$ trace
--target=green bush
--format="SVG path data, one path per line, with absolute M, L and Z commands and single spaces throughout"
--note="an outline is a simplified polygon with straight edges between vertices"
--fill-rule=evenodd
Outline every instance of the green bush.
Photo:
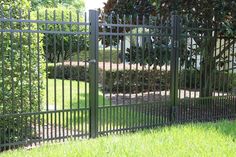
M 23 113 L 39 111 L 38 104 L 41 100 L 43 94 L 42 90 L 37 90 L 43 88 L 44 66 L 44 62 L 42 58 L 43 49 L 42 48 L 42 43 L 36 42 L 42 40 L 42 35 L 37 36 L 37 34 L 21 33 L 13 33 L 5 32 L 1 34 L 0 42 L 1 44 L 0 67 L 0 77 L 1 75 L 0 84 L 1 89 L 0 94 L 0 145 L 3 143 L 11 143 L 19 141 L 26 140 L 31 133 L 27 128 L 29 128 L 29 117 L 22 118 L 22 116 L 18 113 Z M 19 19 L 19 9 L 27 9 L 31 6 L 27 0 L 15 0 L 14 2 L 7 0 L 1 1 L 3 7 L 1 10 L 6 18 L 10 18 L 9 11 L 11 5 L 11 12 L 13 18 Z M 37 29 L 35 24 L 22 23 L 20 28 L 20 23 L 1 22 L 1 29 L 9 30 L 13 29 L 17 30 L 22 29 L 26 30 L 30 28 L 32 30 Z M 28 14 L 27 10 L 22 12 L 22 18 L 27 20 Z M 12 114 L 19 115 L 15 117 L 6 116 Z M 21 127 L 18 126 L 19 121 L 21 121 L 20 125 Z
M 200 87 L 200 72 L 197 70 L 181 70 L 179 74 L 180 80 L 180 85 L 179 83 L 180 88 L 186 88 L 184 87 L 188 88 L 193 89 L 196 87 L 196 89 L 199 89 Z
M 52 78 L 63 79 L 63 78 L 69 80 L 69 79 L 74 80 L 85 81 L 89 81 L 89 78 L 88 67 L 83 66 L 71 65 L 73 66 L 67 65 L 69 64 L 63 66 L 60 64 L 61 65 L 56 65 L 56 68 L 53 64 L 49 64 L 47 70 L 48 68 L 47 76 L 48 78 Z
M 105 91 L 112 92 L 119 92 L 130 93 L 128 92 L 135 93 L 144 92 L 168 89 L 170 88 L 170 72 L 161 71 L 157 70 L 149 70 L 151 71 L 146 70 L 142 71 L 142 70 L 137 71 L 135 70 L 127 70 L 123 71 L 121 70 L 119 71 L 115 71 L 109 72 L 111 71 L 106 71 L 104 81 L 105 86 L 104 87 Z
M 117 51 L 115 50 L 111 50 L 113 51 L 108 50 L 102 51 L 104 50 L 99 50 L 98 53 L 98 62 L 103 62 L 103 61 L 107 62 L 118 63 L 116 62 L 121 63 L 121 61 L 118 57 Z M 81 51 L 79 55 L 79 61 L 88 61 L 89 59 L 89 51 Z M 73 58 L 72 56 L 72 61 L 76 61 L 76 62 L 78 61 L 78 57 L 77 54 L 74 54 Z
M 147 71 L 147 70 L 143 71 L 127 70 L 123 71 L 122 69 L 118 71 L 106 71 L 104 75 L 104 87 L 105 91 L 114 93 L 116 92 L 127 93 L 132 92 L 130 93 L 142 92 L 162 90 L 170 90 L 171 75 L 170 71 L 168 72 L 156 70 Z M 211 75 L 212 79 L 212 88 L 218 91 L 225 91 L 223 92 L 231 91 L 233 87 L 235 87 L 236 74 L 221 72 L 217 71 Z M 198 91 L 200 88 L 200 72 L 195 70 L 183 70 L 179 73 L 180 77 L 180 83 L 179 87 L 182 88 L 192 89 L 192 90 L 196 88 Z
M 170 72 L 156 70 L 144 71 L 140 70 L 136 71 L 137 70 L 128 70 L 110 71 L 108 70 L 103 72 L 100 68 L 99 71 L 99 82 L 102 86 L 104 84 L 103 88 L 106 92 L 110 92 L 114 93 L 119 92 L 123 93 L 123 92 L 127 93 L 132 92 L 130 93 L 153 91 L 168 89 L 169 91 L 170 87 L 171 76 Z M 47 73 L 48 78 L 67 79 L 85 81 L 89 81 L 88 67 L 86 68 L 83 66 L 79 66 L 72 64 L 72 66 L 68 65 L 69 64 L 64 65 L 64 78 L 63 75 L 63 67 L 61 64 L 57 64 L 56 69 L 53 64 L 49 64 L 48 69 L 48 75 Z M 212 79 L 212 88 L 218 91 L 231 91 L 233 87 L 235 87 L 236 74 L 229 73 L 229 74 L 221 72 L 217 72 L 211 75 Z M 196 70 L 182 70 L 179 74 L 180 78 L 180 82 L 179 86 L 180 88 L 195 89 L 200 90 L 200 72 Z
M 57 62 L 68 59 L 79 51 L 86 50 L 88 49 L 88 37 L 87 35 L 65 34 L 46 34 L 48 33 L 44 34 L 43 43 L 43 47 L 49 62 Z M 57 8 L 41 8 L 38 12 L 39 19 L 42 20 L 54 21 L 61 22 L 61 21 L 66 22 L 83 22 L 85 21 L 84 16 L 79 16 L 79 12 L 73 7 L 71 6 L 67 7 L 59 5 L 58 6 Z M 47 26 L 44 24 L 40 24 L 39 27 L 40 30 L 56 31 L 71 32 L 85 32 L 85 28 L 86 29 L 84 25 L 72 24 L 64 24 L 58 23 L 60 24 L 48 24 Z M 37 17 L 37 11 L 36 11 L 32 13 Z M 88 25 L 87 27 L 87 32 L 88 30 Z M 63 15 L 63 20 L 62 18 Z
M 211 83 L 212 89 L 214 89 L 217 91 L 225 91 L 223 92 L 231 91 L 234 86 L 235 86 L 236 74 L 232 73 L 231 71 L 227 73 L 227 72 L 218 71 L 214 71 L 211 75 L 206 75 L 209 77 L 211 77 Z M 202 81 L 204 81 L 204 79 L 200 78 L 200 71 L 198 70 L 182 70 L 180 73 L 180 86 L 181 88 L 196 89 L 200 89 L 201 80 Z
M 47 71 L 47 77 L 50 79 L 55 79 L 53 78 L 60 79 L 71 80 L 84 81 L 88 82 L 89 80 L 89 68 L 88 64 L 87 67 L 83 66 L 80 66 L 73 64 L 71 66 L 68 64 L 63 65 L 58 63 L 55 67 L 54 64 L 48 64 Z M 99 70 L 99 83 L 103 82 L 102 81 L 102 74 L 100 68 Z
M 215 75 L 214 73 L 212 76 L 213 83 L 212 84 L 213 88 L 214 88 L 218 91 L 231 92 L 232 89 L 234 85 L 233 84 L 233 80 L 235 80 L 236 79 L 236 75 L 232 73 L 231 72 L 231 71 L 227 73 L 228 72 L 221 72 L 217 71 Z
M 158 90 L 163 89 L 169 89 L 170 87 L 170 72 L 165 72 L 163 71 L 161 72 L 157 70 L 144 71 L 140 70 L 139 71 L 133 70 L 128 70 L 110 71 L 108 70 L 103 72 L 100 68 L 99 70 L 99 79 L 98 81 L 102 86 L 104 82 L 104 86 L 103 89 L 108 92 L 123 92 L 127 93 L 131 92 L 133 93 L 138 92 L 142 92 Z M 60 64 L 55 67 L 53 64 L 49 64 L 48 69 L 47 77 L 49 78 L 53 78 L 62 79 L 62 78 L 67 79 L 83 81 L 89 81 L 89 77 L 88 68 L 83 67 L 85 66 L 81 66 L 73 65 L 71 66 L 67 64 L 63 66 Z M 63 72 L 64 70 L 64 74 L 63 76 Z

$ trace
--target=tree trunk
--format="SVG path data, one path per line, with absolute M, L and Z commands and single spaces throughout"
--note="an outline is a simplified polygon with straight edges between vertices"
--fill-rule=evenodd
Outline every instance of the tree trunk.
M 212 84 L 213 78 L 212 80 L 213 69 L 209 63 L 203 63 L 202 65 L 201 63 L 200 80 L 201 78 L 200 83 L 200 97 L 208 97 L 212 96 L 213 89 L 212 88 Z
M 214 71 L 216 70 L 215 60 L 214 59 L 214 55 L 216 44 L 216 39 L 215 37 L 211 37 L 207 39 L 206 39 L 202 45 L 202 49 L 201 47 L 202 53 L 201 52 L 202 59 L 200 65 L 200 97 L 208 97 L 212 96 L 213 90 L 212 86 L 213 78 Z

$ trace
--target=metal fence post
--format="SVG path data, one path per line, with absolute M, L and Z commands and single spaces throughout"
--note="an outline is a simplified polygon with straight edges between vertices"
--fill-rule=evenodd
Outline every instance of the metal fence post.
M 176 118 L 176 108 L 178 104 L 178 71 L 179 53 L 180 35 L 180 17 L 176 15 L 173 15 L 172 18 L 172 39 L 171 43 L 172 47 L 171 60 L 171 85 L 170 92 L 171 104 L 170 119 L 171 124 Z
M 89 10 L 90 33 L 89 41 L 90 45 L 89 51 L 90 51 L 89 55 L 90 59 L 89 64 L 89 105 L 89 117 L 90 115 L 89 122 L 89 129 L 90 133 L 89 134 L 90 138 L 94 138 L 97 137 L 98 131 L 98 124 L 97 120 L 98 112 L 98 61 L 97 63 L 98 57 L 98 11 L 94 10 Z

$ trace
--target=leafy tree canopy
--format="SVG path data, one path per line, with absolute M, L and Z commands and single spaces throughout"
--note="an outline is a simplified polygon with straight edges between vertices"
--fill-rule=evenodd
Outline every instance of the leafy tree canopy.
M 198 26 L 211 28 L 212 27 L 218 27 L 222 25 L 224 30 L 231 35 L 235 35 L 236 29 L 236 1 L 228 0 L 176 0 L 176 3 L 171 0 L 128 0 L 130 1 L 122 0 L 108 0 L 105 4 L 103 9 L 104 13 L 110 15 L 110 14 L 131 15 L 141 15 L 139 16 L 148 15 L 155 15 L 160 14 L 162 18 L 169 17 L 173 13 L 174 9 L 178 15 L 182 15 L 189 19 L 191 19 L 198 22 Z
M 159 21 L 163 21 L 162 25 L 169 24 L 168 19 L 173 14 L 180 15 L 181 19 L 182 34 L 187 34 L 192 37 L 186 38 L 182 37 L 180 42 L 181 46 L 181 65 L 183 65 L 187 68 L 195 68 L 197 63 L 197 58 L 193 56 L 201 55 L 200 69 L 202 72 L 201 79 L 204 80 L 201 86 L 201 96 L 209 96 L 212 92 L 211 82 L 212 82 L 210 74 L 215 72 L 228 64 L 230 57 L 225 57 L 226 55 L 235 43 L 236 29 L 236 1 L 228 0 L 150 0 L 132 0 L 128 1 L 124 0 L 108 0 L 107 2 L 102 10 L 103 15 L 115 15 L 112 22 L 113 24 L 117 21 L 124 23 L 133 23 L 137 20 L 134 18 L 130 21 L 121 18 L 117 20 L 117 14 L 122 15 L 126 15 L 139 16 L 138 22 L 142 23 L 143 19 L 148 17 L 151 15 L 158 17 Z M 128 49 L 128 56 L 134 54 L 142 56 L 141 52 L 149 52 L 152 54 L 144 55 L 141 62 L 135 59 L 133 60 L 139 62 L 140 64 L 159 65 L 163 64 L 156 54 L 168 53 L 170 57 L 170 50 L 167 45 L 171 42 L 165 39 L 159 40 L 157 36 L 152 36 L 153 39 L 146 40 L 144 45 L 140 47 L 135 46 Z M 224 48 L 219 49 L 219 40 L 224 36 Z M 188 40 L 194 41 L 194 47 L 188 47 Z M 120 32 L 128 32 L 133 30 L 127 29 L 116 29 Z M 161 46 L 167 47 L 167 51 L 161 51 Z M 119 40 L 125 39 L 121 36 L 120 36 Z M 231 52 L 230 56 L 236 55 Z M 171 32 L 166 32 L 169 36 Z M 111 43 L 106 42 L 106 46 Z M 109 17 L 106 21 L 110 22 Z M 117 32 L 114 28 L 112 31 Z M 108 32 L 111 28 L 107 28 Z M 153 32 L 157 30 L 149 30 Z M 151 61 L 149 56 L 152 56 Z M 149 23 L 151 21 L 145 20 Z M 218 50 L 217 54 L 214 53 Z M 169 58 L 165 61 L 168 62 Z M 168 42 L 163 42 L 163 40 Z
M 84 12 L 84 9 L 85 5 L 84 0 L 31 0 L 32 9 L 34 9 L 42 6 L 45 7 L 58 7 L 58 5 L 68 6 L 72 6 L 78 10 L 82 12 L 83 10 Z

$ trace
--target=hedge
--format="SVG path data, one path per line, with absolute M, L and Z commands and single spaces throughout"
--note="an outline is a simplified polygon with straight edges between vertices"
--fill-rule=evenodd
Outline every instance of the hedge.
M 134 70 L 103 71 L 99 68 L 99 82 L 101 86 L 105 92 L 110 92 L 114 93 L 118 92 L 123 93 L 135 93 L 151 91 L 164 90 L 169 90 L 170 88 L 171 76 L 170 71 L 165 72 L 167 71 L 151 70 L 150 71 L 144 70 L 145 71 L 139 70 L 138 71 Z M 63 66 L 64 68 L 64 79 L 69 79 L 83 81 L 89 81 L 88 67 L 74 65 L 70 66 L 69 64 L 62 66 L 60 63 L 55 69 L 53 64 L 48 65 L 48 78 L 55 78 L 62 79 L 63 73 Z M 229 74 L 221 72 L 216 72 L 216 74 L 212 74 L 212 88 L 218 91 L 230 91 L 235 85 L 234 80 L 236 80 L 236 74 Z M 197 90 L 200 88 L 200 72 L 196 70 L 182 70 L 179 74 L 179 78 L 180 82 L 179 87 L 182 89 L 186 88 L 189 89 L 195 89 L 195 85 Z
M 42 41 L 43 36 L 41 35 L 25 33 L 19 34 L 21 33 L 10 33 L 4 32 L 1 36 L 0 41 L 1 45 L 0 64 L 0 74 L 1 78 L 0 81 L 1 90 L 0 95 L 0 114 L 16 114 L 39 111 L 38 104 L 43 96 L 43 90 L 37 90 L 39 89 L 43 89 L 43 81 L 45 76 L 44 71 L 44 61 L 42 57 L 43 53 L 42 43 L 36 41 Z M 14 142 L 26 140 L 31 134 L 29 127 L 31 127 L 29 123 L 29 117 L 23 119 L 21 116 L 14 118 L 10 116 L 1 116 L 0 121 L 0 144 L 5 143 L 14 143 Z M 5 16 L 5 18 L 9 18 L 9 11 L 11 5 L 12 13 L 12 18 L 19 19 L 19 9 L 27 9 L 30 7 L 30 3 L 27 1 L 15 0 L 13 4 L 12 1 L 4 1 L 2 10 Z M 29 23 L 22 23 L 21 28 L 20 27 L 19 23 L 13 23 L 11 28 L 10 22 L 2 22 L 2 28 L 7 30 L 12 29 L 18 30 L 23 29 L 25 30 L 29 28 Z M 28 12 L 27 11 L 22 10 L 22 18 L 27 20 Z M 32 30 L 36 30 L 37 26 L 36 24 L 30 24 L 30 29 Z M 18 126 L 19 120 L 21 121 L 20 123 L 21 127 Z
M 208 77 L 211 77 L 212 83 L 212 88 L 220 92 L 224 91 L 225 92 L 233 90 L 231 89 L 235 87 L 236 87 L 236 81 L 235 83 L 236 78 L 236 74 L 235 74 L 230 71 L 229 73 L 220 71 L 215 71 L 210 75 L 209 73 Z M 180 73 L 180 87 L 183 88 L 196 89 L 194 88 L 199 89 L 200 87 L 201 82 L 200 79 L 200 71 L 198 70 L 182 70 Z M 202 81 L 204 81 L 203 79 Z
M 109 92 L 130 93 L 135 93 L 153 91 L 166 89 L 166 90 L 170 89 L 170 72 L 161 71 L 157 70 L 149 70 L 151 71 L 146 70 L 142 71 L 142 70 L 135 71 L 137 70 L 127 70 L 123 71 L 106 71 L 105 74 L 104 82 L 105 86 L 104 87 L 105 91 Z
M 59 64 L 59 65 L 57 64 L 55 68 L 54 64 L 48 64 L 47 71 L 47 77 L 53 79 L 53 78 L 62 79 L 67 79 L 83 81 L 89 81 L 89 78 L 88 67 L 82 66 L 73 65 L 71 66 L 67 64 L 65 65 Z
M 118 63 L 116 62 L 121 63 L 121 59 L 119 57 L 119 53 L 117 53 L 117 51 L 113 49 L 112 51 L 106 49 L 105 51 L 100 49 L 98 52 L 98 62 L 103 62 L 103 61 L 107 62 Z M 79 57 L 79 61 L 88 61 L 89 59 L 89 51 L 81 51 L 79 55 L 80 55 Z M 78 61 L 78 57 L 77 54 L 74 54 L 72 57 L 72 61 L 76 61 L 76 62 Z
M 99 81 L 98 81 L 101 85 L 101 87 L 104 83 L 103 89 L 107 92 L 123 92 L 127 93 L 132 92 L 132 93 L 146 91 L 150 91 L 164 89 L 169 89 L 170 87 L 170 73 L 168 72 L 161 72 L 157 70 L 144 71 L 140 70 L 139 71 L 133 70 L 128 70 L 122 71 L 124 70 L 114 71 L 103 71 L 99 68 Z M 67 79 L 83 81 L 89 81 L 88 67 L 73 65 L 71 66 L 67 64 L 63 66 L 61 64 L 54 66 L 53 64 L 49 64 L 47 70 L 48 71 L 47 76 L 48 78 Z M 64 70 L 64 74 L 63 76 L 63 72 Z

